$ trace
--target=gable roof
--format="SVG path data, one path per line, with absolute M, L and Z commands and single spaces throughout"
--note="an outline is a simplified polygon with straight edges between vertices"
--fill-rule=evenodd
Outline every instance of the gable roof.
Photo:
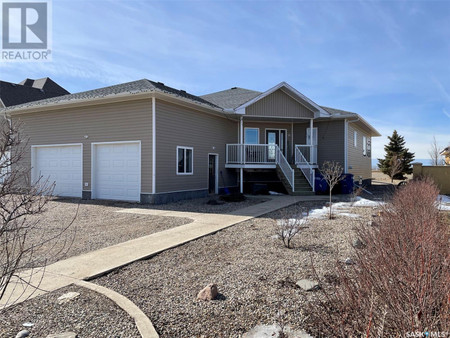
M 225 109 L 234 109 L 242 105 L 263 93 L 262 92 L 236 87 L 232 87 L 234 88 L 213 93 L 200 96 L 200 97 L 213 103 L 216 105 Z
M 27 79 L 18 84 L 8 82 L 4 81 L 0 81 L 0 99 L 4 106 L 8 107 L 21 104 L 46 99 L 67 94 L 70 93 L 49 78 L 45 78 L 43 79 L 33 80 Z
M 315 113 L 319 114 L 320 117 L 325 117 L 330 116 L 329 112 L 325 110 L 307 97 L 285 82 L 282 82 L 277 85 L 264 92 L 254 91 L 242 88 L 234 87 L 228 90 L 218 92 L 210 94 L 204 95 L 201 97 L 208 100 L 213 101 L 218 105 L 225 109 L 234 110 L 239 114 L 248 106 L 271 94 L 279 89 L 283 89 L 295 100 Z
M 156 82 L 145 79 L 96 89 L 72 94 L 62 96 L 54 97 L 38 101 L 30 102 L 11 107 L 11 110 L 19 110 L 25 108 L 44 106 L 62 103 L 66 103 L 117 96 L 121 95 L 132 94 L 158 92 L 162 92 L 167 93 L 190 100 L 194 102 L 207 105 L 213 108 L 220 108 L 212 103 L 203 99 L 200 97 L 187 93 L 186 91 L 180 90 L 167 86 L 160 82 Z

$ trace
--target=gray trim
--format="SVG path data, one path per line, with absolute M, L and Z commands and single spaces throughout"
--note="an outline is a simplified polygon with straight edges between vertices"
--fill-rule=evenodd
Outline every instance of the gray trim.
M 90 200 L 91 198 L 91 191 L 82 191 L 82 200 Z
M 208 188 L 203 190 L 186 191 L 178 192 L 167 193 L 153 194 L 155 195 L 149 194 L 141 194 L 141 203 L 148 204 L 165 204 L 182 200 L 190 199 L 201 198 L 208 196 Z

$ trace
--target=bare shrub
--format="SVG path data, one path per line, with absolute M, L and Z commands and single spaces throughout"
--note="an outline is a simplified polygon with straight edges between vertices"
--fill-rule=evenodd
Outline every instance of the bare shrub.
M 438 144 L 435 136 L 433 136 L 433 140 L 431 144 L 431 147 L 428 151 L 431 161 L 431 165 L 434 166 L 438 166 L 443 165 L 444 162 L 442 157 L 441 156 L 442 149 Z
M 396 154 L 394 154 L 389 161 L 389 165 L 390 165 L 387 171 L 388 171 L 388 174 L 391 179 L 391 183 L 393 183 L 394 177 L 402 172 L 403 168 L 403 164 L 402 157 Z
M 319 170 L 329 187 L 329 219 L 333 219 L 332 212 L 332 191 L 336 184 L 345 178 L 342 175 L 343 171 L 343 167 L 338 162 L 330 161 L 325 161 L 322 166 Z
M 55 243 L 72 223 L 62 226 L 60 230 L 50 233 L 46 233 L 39 228 L 39 219 L 33 216 L 42 214 L 54 188 L 54 184 L 50 183 L 41 177 L 34 182 L 30 182 L 30 169 L 22 166 L 21 162 L 26 151 L 26 138 L 22 136 L 20 126 L 15 124 L 10 124 L 8 120 L 2 119 L 0 123 L 0 244 L 0 300 L 4 299 L 8 285 L 14 280 L 15 285 L 19 285 L 23 292 L 29 287 L 34 271 L 30 271 L 25 276 L 20 273 L 27 269 L 46 266 L 45 253 L 39 252 L 41 248 L 49 243 Z M 67 239 L 58 244 L 58 252 L 51 252 L 56 255 L 64 251 L 65 244 L 70 244 Z M 6 303 L 12 303 L 17 299 L 6 299 Z M 36 289 L 39 285 L 33 285 Z
M 307 219 L 304 217 L 308 215 L 308 212 L 303 210 L 302 208 L 298 208 L 298 212 L 294 214 L 296 215 L 288 214 L 286 210 L 283 213 L 281 218 L 277 220 L 276 227 L 276 235 L 282 240 L 283 244 L 286 248 L 292 248 L 292 241 L 299 232 L 307 227 Z
M 404 336 L 409 332 L 420 332 L 431 331 L 448 332 L 450 328 L 449 309 L 450 283 L 449 260 L 449 226 L 436 207 L 438 190 L 434 184 L 428 180 L 412 182 L 396 192 L 391 202 L 384 206 L 375 226 L 362 225 L 356 231 L 358 236 L 366 245 L 365 249 L 353 251 L 355 264 L 350 267 L 339 263 L 336 267 L 339 278 L 339 285 L 322 290 L 315 303 L 310 303 L 310 317 L 308 323 L 310 330 L 317 335 L 346 337 L 351 336 L 379 337 L 384 336 Z

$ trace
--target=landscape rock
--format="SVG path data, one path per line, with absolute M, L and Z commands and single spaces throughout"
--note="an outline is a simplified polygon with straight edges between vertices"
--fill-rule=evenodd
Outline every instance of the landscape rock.
M 362 249 L 366 247 L 366 244 L 360 239 L 358 238 L 353 241 L 352 246 L 357 249 Z
M 347 259 L 343 262 L 347 265 L 352 265 L 356 263 L 350 258 L 345 258 Z
M 18 332 L 16 336 L 16 338 L 21 338 L 28 337 L 30 333 L 28 330 L 23 330 L 19 332 Z
M 301 288 L 306 291 L 315 291 L 319 289 L 320 287 L 319 283 L 316 281 L 305 279 L 303 279 L 296 282 L 296 284 Z
M 76 333 L 72 332 L 64 332 L 62 333 L 53 334 L 47 335 L 47 337 L 45 338 L 76 338 L 79 336 Z
M 68 302 L 78 297 L 79 297 L 80 293 L 76 292 L 69 292 L 64 294 L 58 298 L 58 302 L 59 304 L 63 304 Z
M 218 293 L 218 289 L 216 284 L 210 283 L 212 284 L 209 284 L 197 294 L 197 299 L 206 301 L 213 300 L 217 297 Z
M 271 325 L 258 325 L 253 328 L 242 336 L 242 338 L 280 338 L 284 336 L 280 335 L 281 331 L 281 327 L 275 323 Z M 283 327 L 283 333 L 290 338 L 313 338 L 304 331 L 300 330 L 293 330 L 288 326 Z
M 30 322 L 26 322 L 21 325 L 28 328 L 30 328 L 34 326 L 34 325 L 35 324 Z

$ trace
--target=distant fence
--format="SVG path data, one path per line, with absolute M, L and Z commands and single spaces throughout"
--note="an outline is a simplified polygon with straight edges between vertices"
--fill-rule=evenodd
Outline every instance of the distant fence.
M 450 166 L 423 166 L 422 163 L 413 163 L 413 179 L 422 176 L 426 176 L 432 178 L 439 188 L 442 195 L 443 194 L 450 194 Z

